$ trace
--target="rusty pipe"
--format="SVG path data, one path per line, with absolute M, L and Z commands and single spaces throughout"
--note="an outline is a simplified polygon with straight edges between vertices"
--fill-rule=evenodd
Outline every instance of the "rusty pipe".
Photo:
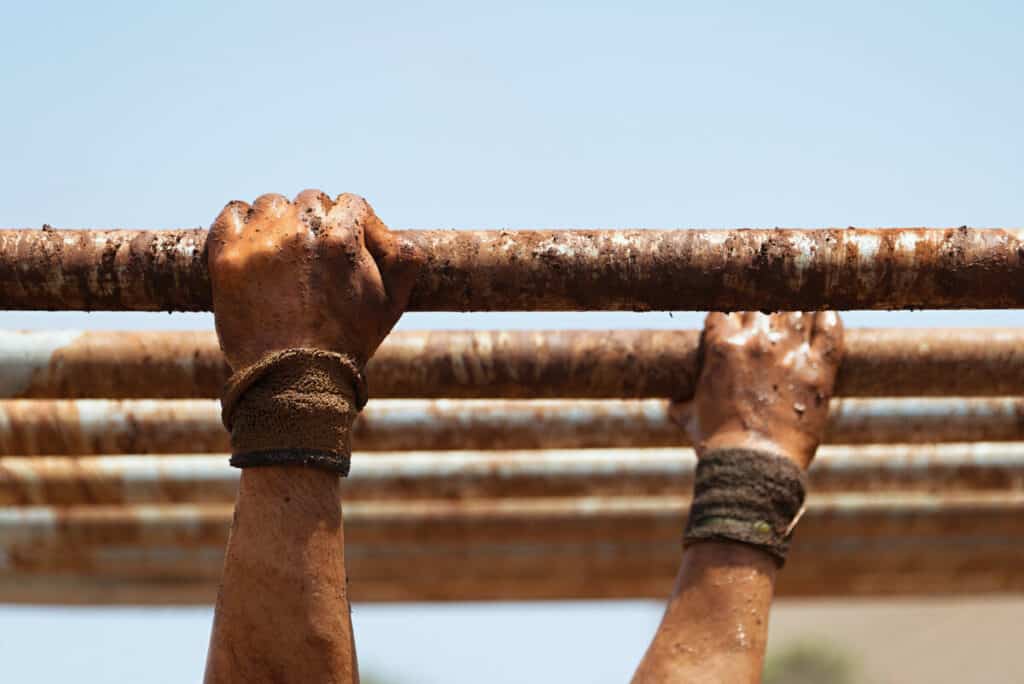
M 691 449 L 586 449 L 566 450 L 415 452 L 356 452 L 351 476 L 342 484 L 345 502 L 378 502 L 414 499 L 454 501 L 515 499 L 539 501 L 555 497 L 660 497 L 687 494 L 692 488 L 695 458 Z M 164 456 L 0 457 L 0 505 L 11 506 L 110 504 L 224 503 L 234 501 L 239 472 L 227 466 L 227 456 L 171 455 Z M 922 446 L 823 447 L 810 471 L 811 489 L 817 493 L 941 493 L 1024 491 L 1024 443 L 978 443 Z
M 515 531 L 520 543 L 528 539 L 538 544 L 577 544 L 614 541 L 622 537 L 608 533 L 617 527 L 635 542 L 671 541 L 681 532 L 690 500 L 682 495 L 657 496 L 595 496 L 573 497 L 369 500 L 344 502 L 346 537 L 353 545 L 380 544 L 381 554 L 404 546 L 417 547 L 451 544 L 499 544 L 513 541 L 498 531 Z M 922 492 L 862 493 L 813 493 L 799 536 L 801 546 L 827 549 L 843 544 L 841 535 L 856 536 L 865 547 L 922 536 L 969 536 L 971 531 L 994 540 L 1024 540 L 1024 491 L 937 494 Z M 5 571 L 26 569 L 18 560 L 23 551 L 58 551 L 74 564 L 74 551 L 93 547 L 182 548 L 222 547 L 226 541 L 233 509 L 231 504 L 122 505 L 0 507 L 0 547 L 7 552 Z M 950 529 L 949 520 L 961 519 L 958 529 Z M 972 526 L 973 521 L 987 521 L 987 526 Z
M 533 398 L 556 397 L 593 398 L 691 397 L 698 371 L 699 331 L 643 330 L 601 331 L 537 331 L 468 331 L 396 332 L 389 336 L 367 368 L 373 398 Z M 0 398 L 193 398 L 218 396 L 228 374 L 214 332 L 0 332 Z M 1024 394 L 1024 329 L 850 329 L 836 390 L 839 396 L 992 396 Z
M 959 228 L 936 229 L 697 230 L 403 231 L 400 236 L 421 248 L 427 259 L 410 302 L 410 310 L 788 310 L 942 308 L 1014 308 L 1024 306 L 1021 232 L 1015 230 Z M 0 230 L 0 309 L 165 310 L 210 310 L 211 303 L 205 251 L 206 231 L 199 229 L 160 231 L 94 230 L 57 230 L 45 225 L 42 230 Z
M 688 501 L 681 497 L 619 498 L 544 499 L 540 501 L 380 502 L 346 503 L 346 558 L 355 600 L 440 600 L 664 596 L 679 564 L 679 541 Z M 1019 493 L 961 495 L 817 496 L 811 500 L 779 587 L 785 595 L 925 595 L 937 593 L 994 593 L 1024 590 L 1024 500 Z M 17 600 L 19 585 L 38 602 L 62 601 L 62 583 L 84 581 L 121 586 L 164 584 L 169 589 L 217 582 L 231 513 L 230 506 L 114 507 L 24 508 L 0 510 L 0 600 Z M 51 600 L 39 582 L 53 581 Z
M 662 599 L 670 593 L 679 562 L 678 543 L 637 544 L 624 541 L 574 548 L 533 547 L 533 553 L 504 545 L 478 553 L 468 548 L 400 550 L 380 561 L 347 542 L 346 553 L 349 589 L 355 602 L 410 601 L 502 601 L 588 599 Z M 860 548 L 816 552 L 795 547 L 775 589 L 784 598 L 908 597 L 1019 594 L 1024 591 L 1023 557 L 1018 549 L 972 543 L 961 538 L 924 538 L 907 550 L 894 543 L 891 548 L 871 551 Z M 84 557 L 81 570 L 0 572 L 0 603 L 45 605 L 208 605 L 215 601 L 222 563 L 222 548 L 141 550 L 160 560 L 138 568 L 133 547 L 96 548 L 95 555 L 121 558 L 120 563 L 97 571 L 98 561 Z M 386 562 L 406 572 L 386 572 Z
M 666 400 L 385 400 L 372 400 L 354 424 L 354 445 L 362 451 L 483 450 L 673 447 L 687 444 L 686 433 L 668 418 Z M 153 454 L 229 452 L 229 438 L 221 423 L 219 403 L 213 400 L 88 400 L 0 400 L 0 456 Z M 832 444 L 987 442 L 1024 440 L 1024 400 L 1014 397 L 983 398 L 833 399 L 825 441 Z

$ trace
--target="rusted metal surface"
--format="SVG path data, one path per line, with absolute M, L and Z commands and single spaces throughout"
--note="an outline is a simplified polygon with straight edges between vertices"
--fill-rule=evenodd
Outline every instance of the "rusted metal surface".
M 164 333 L 119 331 L 109 332 L 55 331 L 35 332 L 0 331 L 0 393 L 3 397 L 50 398 L 54 397 L 143 398 L 217 397 L 229 373 L 213 331 Z
M 356 600 L 440 600 L 665 596 L 679 563 L 679 541 L 688 501 L 681 497 L 587 497 L 533 500 L 473 501 L 467 505 L 438 501 L 353 502 L 345 504 L 346 556 L 352 594 Z M 960 495 L 814 496 L 800 528 L 779 587 L 783 595 L 816 596 L 855 595 L 914 595 L 1024 591 L 1024 493 Z M 0 600 L 62 601 L 61 582 L 84 581 L 149 586 L 197 588 L 218 581 L 231 512 L 231 506 L 110 507 L 30 508 L 0 510 Z M 38 584 L 24 581 L 41 577 L 54 581 L 54 593 L 48 600 Z M 20 600 L 16 582 L 26 586 Z
M 585 449 L 563 450 L 420 452 L 356 452 L 351 476 L 343 482 L 343 499 L 348 502 L 380 502 L 420 499 L 458 503 L 485 500 L 496 506 L 504 499 L 543 501 L 555 497 L 667 497 L 690 493 L 696 459 L 691 449 Z M 228 503 L 234 500 L 239 471 L 227 466 L 227 456 L 174 455 L 170 456 L 0 457 L 0 505 L 35 506 L 191 503 L 195 504 Z M 966 492 L 1024 492 L 1024 443 L 980 443 L 924 446 L 823 447 L 810 472 L 811 488 L 814 493 L 927 494 L 957 495 Z
M 960 228 L 940 229 L 697 230 L 403 231 L 401 237 L 419 246 L 428 259 L 412 295 L 411 310 L 788 310 L 940 308 L 1011 308 L 1024 306 L 1024 292 L 1016 285 L 1024 279 L 1024 244 L 1018 230 Z M 209 310 L 211 301 L 205 259 L 206 231 L 90 231 L 85 230 L 0 230 L 0 309 Z
M 223 452 L 230 450 L 228 435 L 221 422 L 219 402 L 212 400 L 189 399 L 179 400 L 117 400 L 87 399 L 83 400 L 0 400 L 0 455 L 79 455 L 104 454 L 196 453 Z
M 667 400 L 462 400 L 376 400 L 370 403 L 355 423 L 353 443 L 361 451 L 483 450 L 671 447 L 688 444 L 685 432 L 667 417 Z M 228 436 L 221 423 L 219 403 L 213 400 L 89 400 L 0 400 L 0 456 L 155 454 L 213 453 L 230 451 Z M 825 441 L 832 444 L 991 442 L 1024 440 L 1024 400 L 1013 397 L 989 398 L 833 399 Z
M 678 544 L 631 544 L 624 542 L 570 551 L 545 546 L 527 557 L 522 550 L 504 546 L 478 554 L 458 548 L 398 550 L 386 560 L 371 566 L 365 555 L 355 559 L 347 552 L 350 594 L 355 602 L 492 601 L 664 598 L 670 594 L 679 563 Z M 938 544 L 924 541 L 912 550 L 898 551 L 898 543 L 887 551 L 814 554 L 794 549 L 775 591 L 784 598 L 921 597 L 977 596 L 1024 593 L 1020 553 L 997 549 L 955 546 L 948 553 L 937 553 Z M 222 559 L 211 560 L 177 549 L 160 550 L 164 558 L 173 557 L 179 574 L 133 572 L 129 578 L 112 569 L 109 573 L 22 573 L 0 574 L 0 603 L 42 605 L 208 605 L 215 601 Z M 403 575 L 377 573 L 385 561 L 408 571 Z M 125 548 L 112 551 L 126 555 Z
M 678 541 L 690 501 L 686 496 L 650 496 L 642 497 L 551 497 L 502 499 L 345 501 L 346 541 L 354 546 L 380 544 L 380 552 L 406 545 L 420 547 L 428 545 L 524 543 L 569 545 L 594 543 Z M 100 547 L 169 548 L 219 547 L 225 543 L 233 509 L 230 504 L 177 504 L 169 505 L 30 507 L 0 509 L 0 546 L 6 551 L 7 570 L 84 569 L 76 566 L 73 551 Z M 909 546 L 915 537 L 978 536 L 977 545 L 1000 545 L 1024 539 L 1024 492 L 967 492 L 955 495 L 919 493 L 863 494 L 813 494 L 797 538 L 801 547 L 824 549 L 852 545 L 851 538 L 865 548 L 903 538 Z M 18 561 L 50 548 L 58 557 L 46 560 L 48 568 Z M 960 520 L 955 529 L 948 527 L 953 520 Z
M 206 230 L 146 231 L 64 231 L 44 226 L 43 230 L 2 230 L 0 237 L 0 308 L 53 310 L 68 309 L 97 310 L 202 310 L 210 308 L 210 286 L 205 253 Z
M 372 398 L 626 398 L 691 396 L 698 371 L 699 331 L 643 330 L 603 331 L 465 331 L 393 332 L 367 367 Z M 214 332 L 0 332 L 0 398 L 185 398 L 218 396 L 228 375 Z M 852 329 L 847 331 L 847 351 L 838 377 L 837 392 L 839 396 L 995 396 L 1024 394 L 1024 329 Z

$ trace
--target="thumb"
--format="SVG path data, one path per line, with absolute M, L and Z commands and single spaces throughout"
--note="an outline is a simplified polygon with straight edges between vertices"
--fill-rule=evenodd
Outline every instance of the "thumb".
M 426 260 L 425 255 L 412 243 L 401 238 L 390 230 L 374 213 L 365 228 L 365 243 L 367 249 L 377 263 L 389 301 L 394 310 L 399 313 L 405 310 L 412 292 L 416 279 Z
M 693 406 L 693 401 L 673 401 L 668 404 L 667 411 L 668 419 L 684 430 L 688 430 L 690 421 L 692 416 Z

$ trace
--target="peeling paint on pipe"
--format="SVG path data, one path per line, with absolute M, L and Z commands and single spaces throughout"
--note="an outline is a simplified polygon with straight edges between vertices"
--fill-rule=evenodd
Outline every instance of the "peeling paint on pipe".
M 960 228 L 940 229 L 695 230 L 401 231 L 401 238 L 419 246 L 428 259 L 412 295 L 409 309 L 431 311 L 541 310 L 783 310 L 942 308 L 1015 308 L 1024 306 L 1021 232 L 1013 230 Z M 0 230 L 0 307 L 7 309 L 162 310 L 209 310 L 211 302 L 205 253 L 206 231 L 199 229 L 163 231 L 61 230 L 45 227 L 41 230 Z
M 343 501 L 380 505 L 417 499 L 449 502 L 456 506 L 499 505 L 504 500 L 543 502 L 555 497 L 631 497 L 656 499 L 690 493 L 696 457 L 690 449 L 585 449 L 565 450 L 418 452 L 356 452 L 351 477 L 343 482 Z M 172 455 L 166 456 L 123 456 L 0 458 L 0 506 L 57 506 L 185 503 L 200 504 L 229 503 L 235 499 L 239 471 L 227 466 L 227 456 Z M 953 498 L 967 492 L 1024 492 L 1024 443 L 987 443 L 926 446 L 823 447 L 810 472 L 811 490 L 817 494 L 853 493 L 884 494 L 939 494 Z
M 362 451 L 477 450 L 674 447 L 687 444 L 686 433 L 668 418 L 666 400 L 373 400 L 355 422 L 354 445 Z M 0 456 L 222 453 L 230 450 L 228 436 L 221 423 L 219 403 L 213 400 L 0 400 Z M 1014 397 L 988 398 L 843 399 L 832 402 L 825 443 L 838 444 L 984 442 L 1024 440 L 1024 400 Z
M 605 331 L 445 331 L 392 333 L 367 367 L 372 398 L 631 398 L 692 396 L 698 370 L 699 331 L 639 330 Z M 228 374 L 214 332 L 100 332 L 70 333 L 0 332 L 0 386 L 7 398 L 217 398 Z M 838 396 L 996 396 L 1024 394 L 1024 329 L 849 329 L 846 352 L 837 382 Z

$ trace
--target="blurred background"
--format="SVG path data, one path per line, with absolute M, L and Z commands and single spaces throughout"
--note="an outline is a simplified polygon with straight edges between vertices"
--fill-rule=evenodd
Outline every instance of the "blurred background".
M 226 202 L 272 191 L 292 195 L 307 187 L 364 194 L 387 223 L 396 228 L 621 228 L 1019 225 L 1024 209 L 1021 159 L 1024 152 L 1024 53 L 1020 43 L 1024 6 L 1013 2 L 444 3 L 6 2 L 0 16 L 0 226 L 168 228 L 206 226 Z M 660 617 L 658 601 L 354 606 L 360 663 L 367 683 L 627 682 Z M 774 614 L 768 682 L 1024 682 L 1016 651 L 1024 600 L 997 598 L 980 600 L 780 602 Z M 212 612 L 209 608 L 120 609 L 0 607 L 0 655 L 5 681 L 180 682 L 200 679 Z M 402 328 L 696 328 L 704 317 L 697 313 L 419 314 L 406 315 Z M 0 328 L 193 329 L 213 327 L 209 314 L 0 313 Z M 852 312 L 844 317 L 850 326 L 1020 326 L 1022 312 Z

